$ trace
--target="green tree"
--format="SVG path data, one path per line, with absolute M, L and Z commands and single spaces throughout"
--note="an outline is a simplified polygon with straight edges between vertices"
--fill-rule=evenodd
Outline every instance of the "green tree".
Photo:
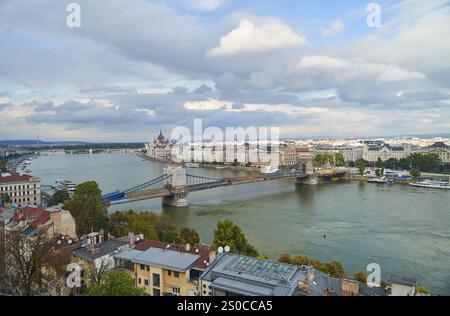
M 378 168 L 382 168 L 383 166 L 383 162 L 381 158 L 379 157 L 376 163 L 376 167 Z
M 182 228 L 180 232 L 181 240 L 184 244 L 188 244 L 193 245 L 191 246 L 198 245 L 200 242 L 200 237 L 198 233 L 198 232 L 193 229 L 187 228 Z
M 6 170 L 6 162 L 2 159 L 0 159 L 0 172 L 5 172 Z
M 345 159 L 342 153 L 336 153 L 334 156 L 334 162 L 335 166 L 340 167 L 342 167 L 346 165 Z
M 112 270 L 105 277 L 101 283 L 97 284 L 94 283 L 88 288 L 87 293 L 88 296 L 146 296 L 145 290 L 136 286 L 134 281 L 132 277 L 127 273 L 122 271 Z
M 410 174 L 413 178 L 417 178 L 421 176 L 421 172 L 420 171 L 416 169 L 412 169 L 410 172 Z
M 77 233 L 81 235 L 91 232 L 92 230 L 96 231 L 107 228 L 107 207 L 102 203 L 101 196 L 101 191 L 99 188 L 97 183 L 93 181 L 89 181 L 77 185 L 73 197 L 64 204 L 63 208 L 69 211 L 76 221 Z
M 143 234 L 145 239 L 154 240 L 159 240 L 158 233 L 156 227 L 158 221 L 158 217 L 156 214 L 149 212 L 144 212 L 138 213 L 132 210 L 125 212 L 116 212 L 110 215 L 108 223 L 108 227 L 112 235 L 117 237 L 121 236 L 125 236 L 132 231 L 135 234 Z
M 366 272 L 361 271 L 359 272 L 354 273 L 354 279 L 359 282 L 366 284 L 367 282 L 367 280 L 368 276 Z
M 381 174 L 381 169 L 376 169 L 375 172 L 376 176 L 379 177 L 383 174 Z
M 51 197 L 48 202 L 48 206 L 52 206 L 60 204 L 62 204 L 69 199 L 70 199 L 70 196 L 67 190 L 57 190 Z
M 356 162 L 357 168 L 358 166 L 358 171 L 360 175 L 364 175 L 366 166 L 367 166 L 367 164 L 365 160 L 359 159 L 361 160 L 357 160 Z
M 428 294 L 429 292 L 427 288 L 425 287 L 417 287 L 416 290 L 416 294 Z
M 11 203 L 11 199 L 9 195 L 5 193 L 1 193 L 3 194 L 0 194 L 0 201 L 2 205 L 3 203 L 3 205 Z
M 214 238 L 213 243 L 215 247 L 222 247 L 229 246 L 231 252 L 236 253 L 240 253 L 244 254 L 247 246 L 247 240 L 244 234 L 239 226 L 231 221 L 227 220 L 218 222 L 216 230 L 214 232 Z

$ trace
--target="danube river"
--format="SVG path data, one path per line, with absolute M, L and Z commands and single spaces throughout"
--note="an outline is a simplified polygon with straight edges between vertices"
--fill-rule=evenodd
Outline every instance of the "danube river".
M 381 265 L 383 279 L 388 279 L 391 273 L 417 278 L 420 285 L 428 287 L 434 293 L 450 295 L 450 191 L 409 187 L 401 185 L 377 185 L 357 181 L 334 183 L 320 183 L 316 186 L 296 186 L 293 180 L 277 181 L 216 189 L 190 194 L 190 207 L 179 209 L 161 206 L 161 199 L 140 202 L 114 207 L 111 211 L 130 209 L 139 210 L 148 210 L 168 215 L 177 226 L 195 228 L 200 234 L 203 241 L 207 243 L 211 242 L 213 231 L 218 220 L 229 219 L 240 225 L 251 243 L 261 252 L 276 260 L 281 253 L 302 254 L 323 261 L 337 260 L 342 262 L 348 275 L 364 270 L 369 263 L 377 263 Z M 145 182 L 162 174 L 162 164 L 146 161 L 133 155 L 120 153 L 87 155 L 69 155 L 59 152 L 41 156 L 31 163 L 32 174 L 41 178 L 43 184 L 53 184 L 56 179 L 67 178 L 78 183 L 88 180 L 96 180 L 104 193 L 132 187 Z M 190 169 L 191 174 L 219 177 L 243 174 L 227 170 Z

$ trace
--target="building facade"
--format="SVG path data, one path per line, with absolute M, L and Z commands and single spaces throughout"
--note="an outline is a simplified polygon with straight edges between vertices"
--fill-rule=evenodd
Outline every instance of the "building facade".
M 436 154 L 440 159 L 442 163 L 450 163 L 450 146 L 445 144 L 444 142 L 437 142 L 430 147 L 428 151 L 428 154 Z
M 30 205 L 39 206 L 41 205 L 41 195 L 40 180 L 39 178 L 35 178 L 29 175 L 13 172 L 15 173 L 2 173 L 0 176 L 0 194 L 7 194 L 10 198 L 13 205 L 18 207 L 22 207 Z
M 395 159 L 399 160 L 407 157 L 411 154 L 411 150 L 406 146 L 392 146 L 388 144 L 381 145 L 366 145 L 363 150 L 363 159 L 370 162 L 377 162 L 379 158 L 383 161 L 386 161 L 390 159 Z
M 148 156 L 152 158 L 161 159 L 170 159 L 172 151 L 173 146 L 168 139 L 167 140 L 161 131 L 160 134 L 151 142 L 147 145 L 146 144 L 147 156 Z
M 116 260 L 121 262 L 121 266 L 128 266 L 129 272 L 135 280 L 137 286 L 144 289 L 150 296 L 200 296 L 199 279 L 201 274 L 210 263 L 214 261 L 215 257 L 215 251 L 210 251 L 208 246 L 202 246 L 179 245 L 156 241 L 142 241 L 136 245 L 133 249 L 121 252 L 115 256 Z

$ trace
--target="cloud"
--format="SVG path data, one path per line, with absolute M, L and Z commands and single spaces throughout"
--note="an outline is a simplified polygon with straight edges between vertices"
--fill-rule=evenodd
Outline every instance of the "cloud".
M 298 71 L 306 71 L 310 78 L 315 78 L 337 84 L 346 82 L 350 80 L 361 78 L 374 78 L 375 82 L 381 84 L 396 82 L 416 80 L 421 80 L 426 78 L 425 74 L 415 71 L 410 71 L 402 68 L 396 65 L 390 65 L 371 63 L 358 58 L 350 59 L 335 58 L 321 55 L 317 56 L 306 56 L 302 58 L 298 65 Z
M 324 36 L 326 37 L 335 35 L 341 32 L 345 29 L 344 23 L 339 19 L 338 19 L 332 23 L 328 28 L 322 31 L 322 36 Z
M 212 11 L 223 5 L 227 0 L 184 0 L 185 3 L 190 7 L 197 11 Z
M 210 49 L 207 53 L 208 57 L 228 56 L 247 52 L 261 52 L 293 47 L 304 45 L 307 42 L 305 38 L 294 31 L 288 26 L 279 22 L 269 21 L 257 24 L 249 20 L 245 19 L 240 22 L 239 26 L 226 35 L 221 38 L 219 46 Z

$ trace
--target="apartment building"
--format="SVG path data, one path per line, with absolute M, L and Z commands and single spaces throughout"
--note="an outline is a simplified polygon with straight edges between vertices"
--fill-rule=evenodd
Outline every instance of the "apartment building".
M 156 241 L 142 241 L 133 248 L 128 251 L 123 251 L 115 255 L 116 260 L 121 262 L 123 267 L 130 263 L 129 272 L 134 278 L 137 286 L 145 289 L 148 294 L 152 296 L 195 296 L 200 295 L 199 280 L 200 276 L 209 264 L 215 260 L 215 251 L 210 251 L 208 246 L 200 246 L 192 247 L 189 245 L 179 245 Z
M 0 194 L 7 194 L 10 198 L 12 204 L 20 208 L 21 207 L 30 205 L 39 206 L 41 205 L 41 195 L 40 180 L 39 178 L 35 178 L 29 175 L 20 173 L 12 172 L 14 173 L 2 173 L 0 176 Z
M 427 153 L 430 154 L 436 154 L 440 159 L 442 163 L 450 163 L 450 146 L 445 144 L 444 142 L 435 142 L 429 149 Z

